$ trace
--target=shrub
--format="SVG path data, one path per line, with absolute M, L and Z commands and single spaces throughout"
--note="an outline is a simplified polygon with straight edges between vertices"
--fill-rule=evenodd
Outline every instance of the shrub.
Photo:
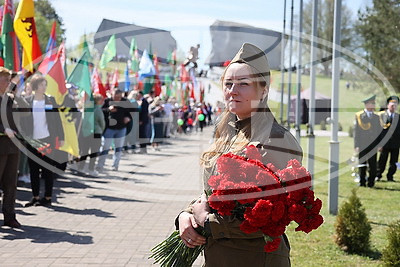
M 384 249 L 382 255 L 383 255 L 382 259 L 387 266 L 400 266 L 400 220 L 398 220 L 390 225 L 387 231 L 387 235 L 388 243 L 387 247 Z
M 357 197 L 356 193 L 356 189 L 352 189 L 352 193 L 347 202 L 343 203 L 343 204 L 339 210 L 336 220 L 335 226 L 336 234 L 335 241 L 341 248 L 350 253 L 356 253 L 360 254 L 365 253 L 370 251 L 370 240 L 371 226 L 368 220 L 364 209 L 359 198 Z

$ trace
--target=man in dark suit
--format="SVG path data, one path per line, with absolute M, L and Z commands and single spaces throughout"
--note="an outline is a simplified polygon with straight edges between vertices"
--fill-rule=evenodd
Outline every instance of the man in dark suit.
M 369 169 L 368 186 L 373 188 L 377 170 L 377 153 L 381 130 L 381 126 L 379 120 L 379 116 L 375 112 L 375 95 L 374 95 L 363 100 L 365 107 L 365 109 L 356 113 L 355 122 L 354 147 L 359 156 L 359 164 L 362 165 L 359 169 L 360 173 L 360 186 L 366 186 L 367 182 L 366 180 L 367 162 Z
M 147 149 L 146 147 L 149 142 L 149 140 L 148 129 L 150 125 L 149 114 L 149 104 L 144 96 L 142 91 L 139 91 L 136 100 L 138 101 L 139 107 L 139 128 L 140 148 L 140 152 L 141 154 L 145 154 L 147 153 Z
M 7 92 L 10 85 L 11 72 L 7 69 L 3 67 L 0 67 L 0 131 L 0 182 L 3 193 L 2 210 L 4 217 L 4 225 L 14 228 L 20 228 L 21 224 L 16 219 L 15 208 L 15 204 L 17 188 L 17 175 L 20 153 L 19 149 L 15 144 L 18 123 L 19 111 L 15 109 L 19 107 L 26 108 L 27 106 L 26 102 L 21 98 L 13 95 L 16 92 Z M 25 105 L 20 104 L 25 102 Z
M 380 155 L 378 165 L 378 175 L 377 173 L 378 180 L 380 180 L 385 169 L 389 155 L 390 153 L 390 159 L 389 168 L 387 174 L 387 181 L 394 181 L 393 177 L 395 173 L 397 168 L 396 164 L 398 161 L 399 156 L 400 140 L 400 130 L 399 115 L 396 111 L 398 106 L 399 101 L 399 97 L 395 96 L 390 96 L 387 100 L 387 109 L 379 113 L 380 120 L 383 130 L 381 138 L 384 143 L 384 145 L 380 151 Z

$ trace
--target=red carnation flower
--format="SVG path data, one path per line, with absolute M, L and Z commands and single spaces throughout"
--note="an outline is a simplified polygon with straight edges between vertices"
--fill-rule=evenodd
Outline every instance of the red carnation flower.
M 261 230 L 265 235 L 272 236 L 280 236 L 284 233 L 286 229 L 286 225 L 282 224 L 275 224 L 271 223 L 261 228 Z
M 276 238 L 272 241 L 268 242 L 267 243 L 264 247 L 264 251 L 268 252 L 272 252 L 277 250 L 280 244 L 281 240 L 280 238 Z
M 245 152 L 247 158 L 250 159 L 262 161 L 262 155 L 260 153 L 258 148 L 253 145 L 250 145 L 246 147 Z
M 278 170 L 279 169 L 275 167 L 272 163 L 268 163 L 266 166 L 266 168 L 267 168 L 273 172 L 274 173 L 276 173 Z
M 323 222 L 323 218 L 320 214 L 316 215 L 303 221 L 301 225 L 300 223 L 299 226 L 294 230 L 297 231 L 302 231 L 306 233 L 308 233 L 315 229 L 317 229 Z
M 322 202 L 321 200 L 317 198 L 314 202 L 313 201 L 312 207 L 310 212 L 313 214 L 319 214 L 320 211 L 322 207 Z
M 252 164 L 254 162 L 250 161 L 246 161 L 248 162 L 243 162 L 240 164 L 240 168 L 241 172 L 245 173 L 245 175 L 248 179 L 246 180 L 250 180 L 255 181 L 256 176 L 259 171 L 262 170 L 258 165 Z
M 298 160 L 294 159 L 290 160 L 289 160 L 287 165 L 287 169 L 289 167 L 296 168 L 300 168 L 302 166 L 300 162 Z
M 217 170 L 220 174 L 224 173 L 228 173 L 233 170 L 236 171 L 238 170 L 240 163 L 239 161 L 231 157 L 227 154 L 222 156 L 217 159 Z
M 299 224 L 301 224 L 305 219 L 308 213 L 307 214 L 307 209 L 303 206 L 299 204 L 294 204 L 289 208 L 288 215 L 291 220 L 293 220 Z
M 259 172 L 258 173 L 256 177 L 257 183 L 260 186 L 265 186 L 279 183 L 275 180 L 275 179 L 273 175 L 270 172 L 263 170 Z
M 241 223 L 240 228 L 240 230 L 247 234 L 253 233 L 258 231 L 259 229 L 257 227 L 253 227 L 249 222 L 250 221 L 245 220 Z
M 283 216 L 285 213 L 285 206 L 283 202 L 282 201 L 278 201 L 273 203 L 273 208 L 272 212 L 271 217 L 274 222 L 278 222 Z

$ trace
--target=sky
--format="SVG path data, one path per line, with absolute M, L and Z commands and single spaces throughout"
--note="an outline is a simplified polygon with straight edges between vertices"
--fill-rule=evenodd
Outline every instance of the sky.
M 168 30 L 177 41 L 178 48 L 185 52 L 192 46 L 200 43 L 199 58 L 200 65 L 206 59 L 211 49 L 211 39 L 208 27 L 216 20 L 221 20 L 237 22 L 278 31 L 282 31 L 283 26 L 284 0 L 199 0 L 195 1 L 189 0 L 149 0 L 145 1 L 129 0 L 50 0 L 59 15 L 63 20 L 66 31 L 67 47 L 73 46 L 79 43 L 79 38 L 84 34 L 96 32 L 103 18 L 128 23 L 133 23 L 140 26 L 150 27 Z M 354 11 L 355 18 L 358 9 L 363 8 L 371 2 L 371 0 L 342 0 L 347 6 Z M 291 1 L 287 0 L 286 31 L 289 32 L 290 6 Z M 298 13 L 300 0 L 295 0 L 294 13 Z

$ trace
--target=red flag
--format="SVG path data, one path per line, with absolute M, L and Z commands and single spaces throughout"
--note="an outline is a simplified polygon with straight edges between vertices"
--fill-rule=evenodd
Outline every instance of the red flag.
M 156 73 L 155 75 L 155 79 L 154 83 L 153 88 L 155 95 L 155 96 L 159 96 L 161 93 L 161 82 L 159 78 L 158 58 L 154 52 L 154 65 Z
M 58 57 L 58 51 L 54 48 L 56 48 L 56 28 L 57 24 L 54 20 L 50 34 L 49 40 L 46 49 L 46 54 L 42 62 L 38 68 L 38 71 L 45 75 L 49 72 Z
M 92 86 L 94 93 L 100 94 L 101 95 L 105 98 L 107 97 L 106 93 L 106 89 L 102 83 L 101 79 L 100 78 L 99 74 L 97 70 L 97 68 L 94 68 L 91 81 L 92 82 Z
M 193 83 L 190 82 L 188 85 L 190 92 L 190 98 L 195 99 L 193 100 L 197 100 L 195 98 L 194 90 L 194 86 Z
M 184 65 L 182 63 L 181 65 L 180 78 L 181 82 L 186 82 L 190 81 L 190 77 L 189 74 L 186 69 Z
M 49 71 L 46 76 L 46 79 L 48 83 L 48 93 L 55 97 L 57 103 L 61 105 L 67 92 L 67 89 L 65 83 L 65 79 L 63 70 L 61 64 L 60 60 L 56 60 L 53 66 Z
M 119 83 L 118 84 L 119 76 L 119 72 L 117 68 L 116 68 L 114 72 L 112 77 L 111 86 L 110 90 L 118 89 Z

